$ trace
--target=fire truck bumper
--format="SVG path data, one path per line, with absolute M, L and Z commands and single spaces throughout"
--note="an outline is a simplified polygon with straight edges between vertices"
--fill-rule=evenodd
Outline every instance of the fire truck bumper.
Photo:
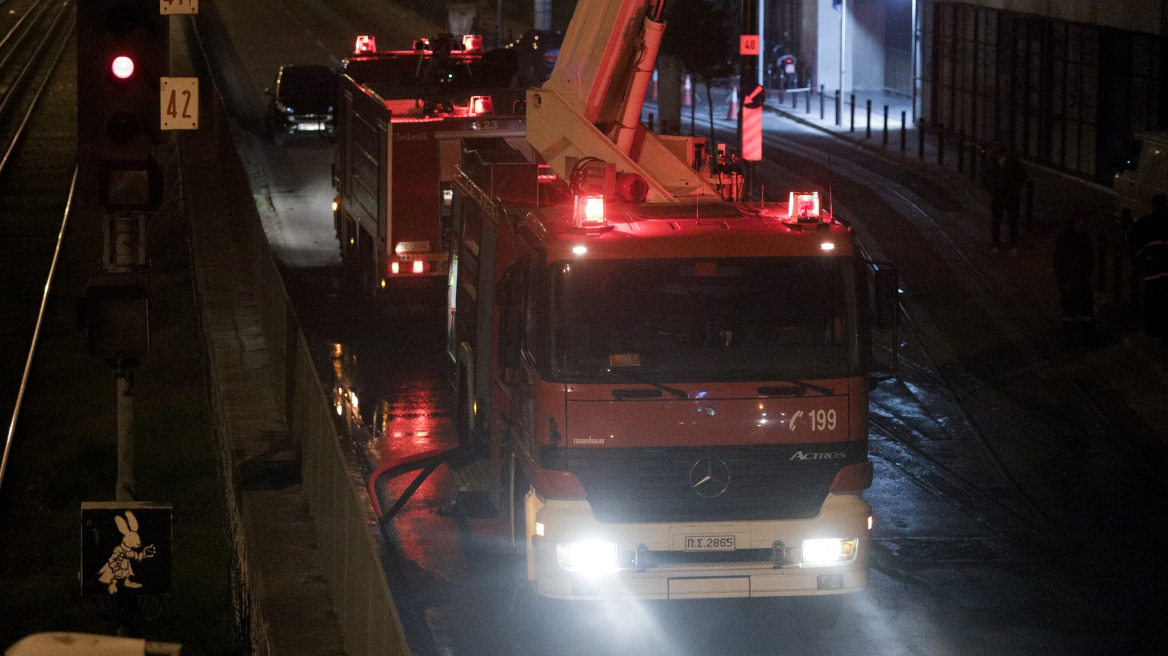
M 535 515 L 536 534 L 531 537 L 535 557 L 529 560 L 529 572 L 540 595 L 553 598 L 591 600 L 628 600 L 826 595 L 856 592 L 869 586 L 870 506 L 860 495 L 832 494 L 827 498 L 817 517 L 803 520 L 605 524 L 595 521 L 587 501 L 548 499 Z

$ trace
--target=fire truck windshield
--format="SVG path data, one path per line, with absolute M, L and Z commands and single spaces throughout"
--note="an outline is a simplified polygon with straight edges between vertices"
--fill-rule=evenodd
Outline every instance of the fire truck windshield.
M 852 376 L 861 369 L 865 334 L 859 327 L 856 264 L 853 259 L 836 257 L 764 259 L 729 258 L 694 260 L 595 260 L 552 264 L 552 350 L 556 378 L 568 382 L 600 381 L 623 370 L 658 381 L 721 381 Z

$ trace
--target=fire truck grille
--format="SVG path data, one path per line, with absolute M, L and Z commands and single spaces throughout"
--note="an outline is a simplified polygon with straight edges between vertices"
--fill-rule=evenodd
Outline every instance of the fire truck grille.
M 541 467 L 570 472 L 579 477 L 597 519 L 603 522 L 730 521 L 800 519 L 816 517 L 837 471 L 845 465 L 863 461 L 867 456 L 866 442 L 846 445 L 777 445 L 710 448 L 609 448 L 595 449 L 542 447 Z

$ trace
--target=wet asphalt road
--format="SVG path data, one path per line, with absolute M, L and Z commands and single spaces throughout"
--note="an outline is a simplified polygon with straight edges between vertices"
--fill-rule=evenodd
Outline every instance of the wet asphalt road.
M 391 583 L 416 653 L 421 654 L 942 654 L 1152 654 L 1165 631 L 1160 603 L 1168 577 L 1156 547 L 1164 539 L 1163 446 L 1093 371 L 1090 363 L 1060 353 L 1043 274 L 1058 211 L 1051 210 L 1024 242 L 1023 258 L 988 259 L 976 196 L 961 182 L 894 165 L 776 116 L 767 116 L 767 158 L 756 174 L 767 189 L 829 188 L 838 212 L 854 223 L 868 252 L 897 262 L 904 287 L 901 377 L 874 392 L 871 444 L 877 479 L 867 496 L 877 512 L 872 587 L 848 600 L 837 628 L 817 633 L 793 623 L 786 604 L 737 600 L 641 604 L 565 604 L 532 599 L 517 586 L 514 557 L 496 518 L 446 518 L 436 512 L 450 496 L 449 482 L 441 472 L 428 481 L 392 526 Z M 310 341 L 322 355 L 337 341 L 358 355 L 357 382 L 365 408 L 381 405 L 385 428 L 379 438 L 356 446 L 371 468 L 388 459 L 453 442 L 442 360 L 444 321 L 440 296 L 378 318 L 350 300 L 341 287 L 329 205 L 330 143 L 309 141 L 274 147 L 258 128 L 264 88 L 279 62 L 335 63 L 358 33 L 390 34 L 394 25 L 372 5 L 333 2 L 329 8 L 283 0 L 271 3 L 230 3 L 199 19 L 217 28 L 206 35 L 231 107 L 239 115 L 241 145 L 267 229 Z M 1079 205 L 1099 202 L 1089 189 L 1071 189 Z

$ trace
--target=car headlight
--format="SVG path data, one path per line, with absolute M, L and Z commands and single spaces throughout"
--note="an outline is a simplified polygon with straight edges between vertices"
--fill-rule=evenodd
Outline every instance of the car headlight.
M 802 564 L 826 564 L 837 563 L 850 560 L 856 555 L 857 539 L 818 538 L 820 539 L 810 539 L 802 541 Z
M 560 567 L 566 571 L 578 572 L 591 576 L 595 576 L 612 573 L 617 570 L 617 544 L 595 541 L 572 543 L 561 543 L 557 545 L 557 559 Z

